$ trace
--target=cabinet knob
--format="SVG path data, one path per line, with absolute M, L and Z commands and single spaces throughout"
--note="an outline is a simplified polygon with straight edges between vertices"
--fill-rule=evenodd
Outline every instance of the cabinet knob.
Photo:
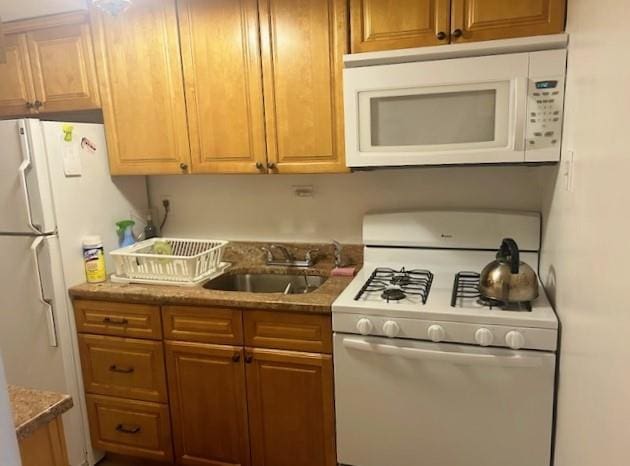
M 30 102 L 26 102 L 25 106 L 26 106 L 27 109 L 30 109 L 34 108 L 34 103 Z
M 438 32 L 436 36 L 438 40 L 440 40 L 441 41 L 446 39 L 447 38 L 447 34 L 445 32 L 441 31 L 439 32 Z
M 33 103 L 33 106 L 37 109 L 38 109 L 43 106 L 43 103 L 41 101 L 37 100 Z
M 453 31 L 451 35 L 455 38 L 458 38 L 463 36 L 463 30 L 458 28 Z
M 260 170 L 258 171 L 263 171 L 265 168 L 264 164 L 261 162 L 256 162 L 256 169 Z
M 272 162 L 270 162 L 267 164 L 267 168 L 270 170 L 272 170 L 276 169 L 277 166 L 276 163 Z
M 241 358 L 240 353 L 235 353 L 232 357 L 232 361 L 236 363 L 237 362 L 239 362 Z
M 245 356 L 245 361 L 247 364 L 251 364 L 253 361 L 253 356 L 249 354 Z
M 182 171 L 186 171 L 188 168 L 188 164 L 184 163 L 180 163 L 180 165 L 179 166 Z

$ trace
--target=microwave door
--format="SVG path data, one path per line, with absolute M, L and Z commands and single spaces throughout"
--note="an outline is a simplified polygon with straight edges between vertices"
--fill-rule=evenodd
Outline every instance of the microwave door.
M 386 160 L 388 164 L 398 165 L 524 162 L 524 138 L 527 95 L 527 78 L 515 78 L 510 80 L 480 83 L 444 86 L 421 87 L 413 89 L 366 92 L 359 95 L 359 149 L 365 160 L 374 159 L 379 164 Z

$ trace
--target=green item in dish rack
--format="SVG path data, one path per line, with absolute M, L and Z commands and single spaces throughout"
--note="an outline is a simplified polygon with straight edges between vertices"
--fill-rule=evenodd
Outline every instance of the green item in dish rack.
M 152 253 L 154 254 L 163 255 L 172 255 L 173 251 L 172 247 L 169 242 L 165 241 L 156 241 L 153 245 Z

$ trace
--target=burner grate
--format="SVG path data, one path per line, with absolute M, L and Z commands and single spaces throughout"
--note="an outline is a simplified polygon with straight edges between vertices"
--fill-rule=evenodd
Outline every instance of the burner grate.
M 508 311 L 531 311 L 531 303 L 527 302 L 519 303 L 508 303 L 488 298 L 482 296 L 479 290 L 480 274 L 475 272 L 460 272 L 455 275 L 451 301 L 451 307 L 456 307 L 458 299 L 474 299 L 479 305 L 487 307 L 490 309 L 497 308 Z
M 433 274 L 427 270 L 407 270 L 404 268 L 397 270 L 389 268 L 376 268 L 364 285 L 354 298 L 355 301 L 359 300 L 365 293 L 374 292 L 382 292 L 381 297 L 388 302 L 391 300 L 397 301 L 403 299 L 408 296 L 419 296 L 422 301 L 422 305 L 426 303 L 433 280 Z

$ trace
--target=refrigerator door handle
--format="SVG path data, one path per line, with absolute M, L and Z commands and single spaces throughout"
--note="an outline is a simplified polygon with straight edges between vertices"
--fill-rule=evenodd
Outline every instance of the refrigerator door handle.
M 29 145 L 27 139 L 26 125 L 25 125 L 24 121 L 19 121 L 19 127 L 20 143 L 23 157 L 23 161 L 19 168 L 20 179 L 24 193 L 27 217 L 27 226 L 36 234 L 41 234 L 43 233 L 33 222 L 30 198 L 26 173 L 32 166 L 32 162 Z
M 38 298 L 43 306 L 45 307 L 46 317 L 48 328 L 49 345 L 52 347 L 57 347 L 58 345 L 53 305 L 45 298 L 43 285 L 41 277 L 39 258 L 38 254 L 40 245 L 42 244 L 45 238 L 43 237 L 37 237 L 30 246 L 34 265 L 39 294 Z

